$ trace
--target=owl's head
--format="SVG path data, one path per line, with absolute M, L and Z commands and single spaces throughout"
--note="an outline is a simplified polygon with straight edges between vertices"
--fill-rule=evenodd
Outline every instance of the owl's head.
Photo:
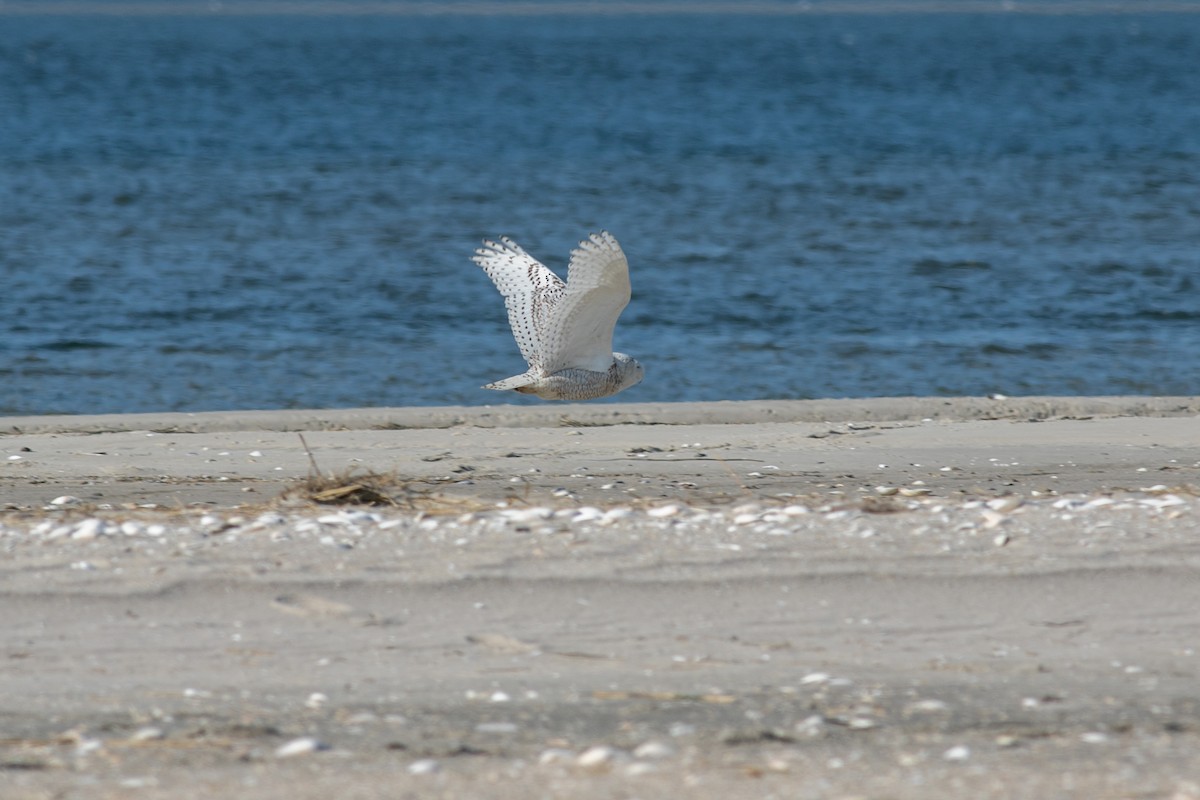
M 614 361 L 619 378 L 619 391 L 633 386 L 641 382 L 644 377 L 644 368 L 637 360 L 626 354 L 620 353 L 613 353 Z

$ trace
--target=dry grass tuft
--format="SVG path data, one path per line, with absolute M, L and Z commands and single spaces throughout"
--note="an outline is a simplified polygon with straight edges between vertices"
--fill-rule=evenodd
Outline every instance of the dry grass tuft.
M 310 501 L 321 504 L 348 505 L 398 506 L 402 504 L 391 493 L 397 490 L 407 495 L 409 487 L 395 477 L 370 473 L 355 475 L 350 471 L 329 476 L 311 474 L 304 483 L 292 491 Z
M 412 488 L 411 483 L 394 474 L 383 474 L 371 472 L 356 475 L 354 468 L 327 475 L 322 472 L 312 452 L 302 434 L 298 434 L 310 462 L 310 472 L 304 483 L 283 493 L 284 500 L 299 500 L 328 505 L 361 505 L 403 507 L 413 508 L 413 496 L 425 493 Z

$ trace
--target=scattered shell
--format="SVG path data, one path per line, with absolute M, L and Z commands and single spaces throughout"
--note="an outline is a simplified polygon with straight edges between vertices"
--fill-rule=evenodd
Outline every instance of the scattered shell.
M 964 745 L 957 745 L 946 750 L 942 755 L 943 759 L 949 761 L 965 761 L 970 758 L 971 754 L 970 748 Z
M 927 713 L 947 711 L 948 706 L 944 701 L 936 699 L 920 699 L 910 704 L 907 709 L 910 712 Z
M 82 521 L 77 525 L 70 537 L 75 540 L 91 540 L 96 538 L 104 533 L 106 526 L 104 521 L 96 518 L 90 518 Z
M 165 738 L 165 734 L 161 728 L 151 726 L 147 726 L 139 729 L 129 736 L 130 741 L 143 741 L 160 740 Z
M 826 725 L 824 717 L 819 714 L 814 714 L 795 724 L 795 729 L 799 734 L 811 737 L 816 737 L 820 735 L 824 732 Z
M 649 760 L 657 760 L 669 758 L 675 755 L 675 749 L 668 744 L 657 740 L 649 740 L 638 746 L 633 752 L 634 758 Z
M 606 526 L 627 518 L 632 515 L 632 510 L 625 507 L 618 507 L 610 509 L 603 514 L 600 522 Z
M 678 515 L 681 511 L 680 506 L 673 504 L 648 509 L 646 515 L 655 518 L 663 518 Z
M 595 769 L 609 766 L 617 759 L 618 751 L 614 748 L 603 745 L 598 745 L 589 748 L 580 754 L 576 759 L 576 766 L 587 769 Z
M 569 762 L 573 759 L 575 754 L 571 751 L 564 748 L 550 748 L 545 750 L 538 756 L 538 765 L 546 765 Z
M 407 768 L 408 773 L 414 775 L 429 775 L 438 773 L 442 767 L 436 759 L 421 759 L 410 764 Z
M 85 756 L 97 751 L 103 747 L 103 743 L 100 739 L 94 738 L 82 738 L 76 743 L 75 752 L 76 756 Z
M 986 504 L 991 510 L 1002 513 L 1010 513 L 1015 510 L 1023 504 L 1023 499 L 1015 495 L 1006 495 L 1008 496 L 999 497 L 988 500 Z
M 668 731 L 669 735 L 676 738 L 694 735 L 696 732 L 696 727 L 690 723 L 680 722 L 674 722 L 669 726 Z
M 80 498 L 68 495 L 64 495 L 55 498 L 50 501 L 50 505 L 64 507 L 79 505 L 83 502 Z
M 1004 523 L 1008 520 L 1008 515 L 991 510 L 983 511 L 983 529 L 993 529 Z
M 642 761 L 632 763 L 626 766 L 623 771 L 626 776 L 631 777 L 638 777 L 650 774 L 658 771 L 658 768 L 654 764 Z
M 310 754 L 318 751 L 330 749 L 327 745 L 312 737 L 301 737 L 292 740 L 282 745 L 276 749 L 275 754 L 276 758 L 286 758 Z

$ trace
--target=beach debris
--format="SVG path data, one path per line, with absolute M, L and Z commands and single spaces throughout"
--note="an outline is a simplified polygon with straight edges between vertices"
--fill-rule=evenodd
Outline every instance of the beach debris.
M 675 755 L 676 751 L 672 746 L 659 740 L 649 740 L 639 745 L 633 752 L 633 756 L 638 759 L 645 760 L 660 760 L 669 758 Z
M 165 738 L 165 734 L 162 729 L 154 726 L 147 726 L 140 728 L 129 736 L 129 741 L 136 742 L 141 742 L 161 740 Z
M 982 528 L 991 530 L 1008 521 L 1008 515 L 995 511 L 989 510 L 984 511 L 982 515 L 983 519 Z
M 668 728 L 668 733 L 671 737 L 676 738 L 686 737 L 695 735 L 697 730 L 695 725 L 689 723 L 677 721 L 670 724 Z
M 646 515 L 653 518 L 665 518 L 679 515 L 682 510 L 680 506 L 675 503 L 651 508 L 646 511 Z
M 1005 514 L 1011 513 L 1021 506 L 1024 502 L 1021 497 L 1014 495 L 1007 495 L 1002 497 L 992 498 L 986 502 L 986 506 L 993 511 L 998 513 Z
M 941 713 L 947 711 L 949 707 L 946 702 L 938 699 L 928 698 L 915 700 L 906 707 L 906 712 L 915 714 L 918 713 Z
M 441 771 L 441 764 L 435 759 L 428 758 L 412 762 L 407 768 L 407 772 L 412 775 L 432 775 Z
M 659 768 L 655 764 L 645 761 L 635 761 L 623 767 L 623 772 L 625 776 L 634 778 L 639 777 L 657 772 Z
M 103 520 L 95 518 L 90 518 L 81 521 L 76 526 L 70 537 L 75 540 L 80 541 L 88 541 L 96 538 L 106 532 L 107 524 Z
M 943 752 L 942 757 L 944 760 L 954 762 L 962 762 L 968 760 L 971 756 L 971 751 L 969 747 L 965 745 L 956 745 Z
M 298 737 L 278 747 L 275 751 L 274 756 L 280 759 L 306 755 L 329 749 L 328 745 L 313 737 Z
M 620 757 L 621 751 L 606 745 L 595 745 L 585 750 L 575 758 L 575 765 L 583 769 L 592 770 L 608 769 Z
M 572 751 L 565 748 L 557 747 L 553 747 L 542 751 L 539 755 L 537 762 L 540 765 L 566 764 L 574 759 L 575 755 Z

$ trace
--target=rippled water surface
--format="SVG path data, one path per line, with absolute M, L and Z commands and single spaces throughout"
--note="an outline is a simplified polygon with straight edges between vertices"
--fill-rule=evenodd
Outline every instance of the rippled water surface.
M 8 17 L 0 39 L 0 414 L 537 402 L 478 389 L 481 384 L 524 371 L 497 292 L 468 258 L 480 237 L 507 233 L 559 270 L 579 236 L 605 226 L 619 238 L 631 259 L 634 297 L 617 330 L 616 346 L 647 365 L 646 381 L 617 399 L 635 401 L 1005 393 L 1200 394 L 1200 15 L 1026 16 L 1012 14 L 740 17 Z

